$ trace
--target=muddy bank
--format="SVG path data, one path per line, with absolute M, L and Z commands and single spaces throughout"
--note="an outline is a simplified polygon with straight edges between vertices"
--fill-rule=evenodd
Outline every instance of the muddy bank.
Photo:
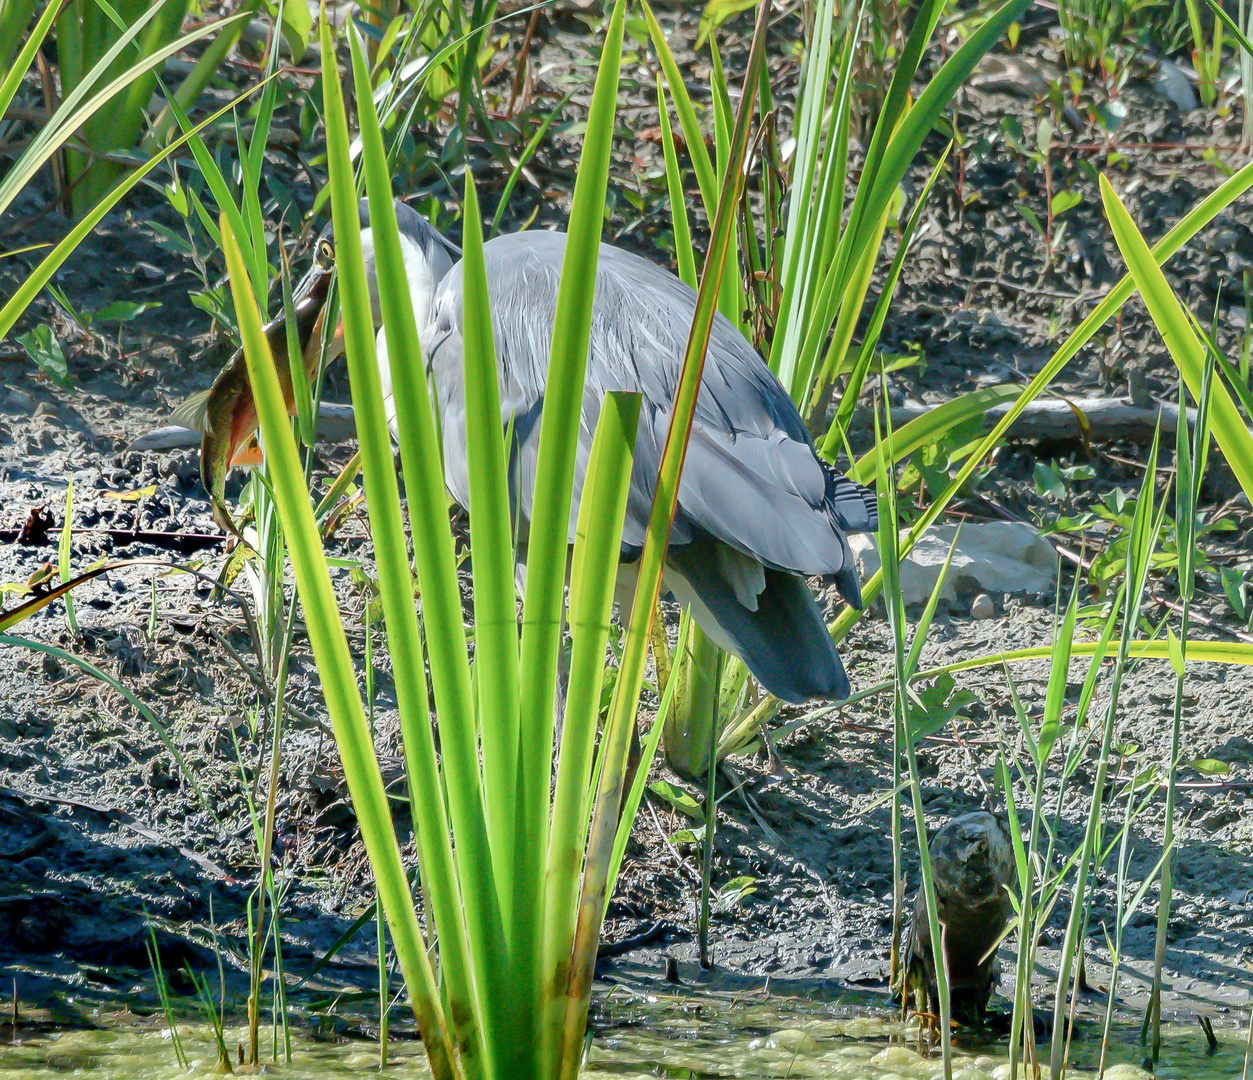
M 204 579 L 133 567 L 89 584 L 74 594 L 80 634 L 71 634 L 60 602 L 20 628 L 25 636 L 93 663 L 146 703 L 153 718 L 142 717 L 120 693 L 62 657 L 18 647 L 0 647 L 0 987 L 16 981 L 22 1001 L 111 1000 L 152 990 L 144 943 L 152 926 L 166 966 L 214 971 L 221 954 L 236 1001 L 243 994 L 247 897 L 259 874 L 248 809 L 268 762 L 266 703 L 256 692 L 254 646 L 235 600 L 216 598 Z M 224 352 L 187 294 L 204 286 L 196 256 L 168 240 L 183 224 L 157 193 L 142 191 L 83 245 L 57 281 L 80 306 L 94 311 L 121 297 L 159 304 L 108 336 L 78 334 L 45 298 L 22 327 L 48 322 L 65 342 L 70 389 L 38 376 L 23 352 L 7 343 L 0 357 L 0 528 L 15 536 L 41 508 L 54 522 L 43 542 L 0 544 L 0 582 L 25 581 L 55 554 L 71 479 L 76 568 L 106 556 L 175 559 L 216 575 L 225 556 L 191 452 L 140 454 L 126 448 L 188 393 L 208 385 Z M 729 762 L 714 884 L 751 876 L 756 891 L 715 916 L 715 958 L 726 986 L 790 985 L 803 993 L 884 992 L 891 921 L 891 850 L 883 794 L 891 785 L 889 701 L 879 696 L 840 711 L 784 709 L 773 753 Z M 1018 86 L 983 78 L 962 93 L 957 111 L 971 147 L 960 171 L 941 179 L 884 337 L 887 348 L 925 360 L 891 375 L 893 399 L 938 402 L 962 390 L 1031 376 L 1122 270 L 1095 198 L 1095 169 L 1108 167 L 1110 145 L 1094 126 L 1059 130 L 1053 181 L 1079 193 L 1065 242 L 1051 260 L 1014 203 L 1043 204 L 1042 178 L 1001 132 L 1006 117 L 1033 133 L 1042 106 Z M 1185 708 L 1188 756 L 1226 762 L 1223 777 L 1185 770 L 1167 980 L 1169 1013 L 1247 1009 L 1253 951 L 1253 732 L 1245 715 L 1253 686 L 1250 669 L 1196 665 Z M 292 712 L 283 739 L 274 864 L 287 889 L 280 917 L 288 970 L 309 972 L 373 902 L 306 640 L 298 636 L 290 670 Z M 1142 81 L 1130 82 L 1114 174 L 1142 228 L 1154 238 L 1215 185 L 1219 173 L 1201 148 L 1236 166 L 1239 117 L 1179 111 Z M 661 801 L 643 809 L 605 936 L 615 942 L 661 922 L 658 940 L 601 964 L 602 979 L 660 979 L 668 955 L 695 982 L 696 853 L 668 839 L 685 824 Z M 998 752 L 1013 753 L 1019 733 L 1003 676 L 995 667 L 959 678 L 975 698 L 921 749 L 928 825 L 996 803 L 992 776 Z M 662 196 L 650 73 L 639 59 L 623 119 L 639 137 L 619 140 L 610 237 L 664 261 L 668 213 Z M 1078 356 L 1058 385 L 1067 392 L 1174 396 L 1173 367 L 1138 302 L 1131 302 L 1119 324 Z M 1253 231 L 1234 212 L 1208 227 L 1169 267 L 1183 300 L 1202 313 L 1223 297 L 1220 343 L 1233 347 L 1243 329 L 1238 277 L 1253 266 Z M 1007 448 L 984 483 L 983 496 L 1029 517 L 1043 508 L 1030 478 L 1037 460 L 1089 461 L 1096 473 L 1084 496 L 1139 487 L 1138 449 L 1028 444 Z M 940 611 L 923 664 L 1049 643 L 1052 601 L 995 596 L 995 618 L 974 622 L 964 602 Z M 1128 678 L 1120 733 L 1136 746 L 1136 767 L 1167 760 L 1173 675 L 1165 663 L 1144 662 Z M 505 225 L 561 223 L 579 137 L 558 123 L 534 185 L 521 186 Z M 535 53 L 541 91 L 560 97 L 586 58 L 586 40 L 567 13 L 545 22 Z M 881 611 L 870 611 L 842 650 L 855 687 L 887 679 L 888 630 Z M 1129 1013 L 1141 1006 L 1156 917 L 1155 887 L 1127 930 L 1121 1002 Z M 309 984 L 310 994 L 372 985 L 374 930 L 366 925 Z M 376 653 L 378 742 L 389 780 L 400 778 L 400 751 L 387 658 Z M 64 224 L 39 212 L 46 194 L 31 189 L 0 226 L 35 241 L 57 237 Z M 1101 925 L 1115 910 L 1110 867 L 1098 875 L 1088 981 L 1099 987 L 1108 958 Z M 1132 878 L 1148 874 L 1159 856 L 1163 811 L 1157 802 L 1136 821 Z M 1093 769 L 1079 769 L 1061 823 L 1061 845 L 1077 843 Z M 1041 18 L 1024 26 L 1022 62 L 1046 69 L 1056 53 Z M 678 58 L 699 82 L 705 63 L 692 49 L 696 18 L 673 12 Z M 338 532 L 335 554 L 370 561 L 372 549 L 360 514 Z M 1039 701 L 1047 668 L 1042 663 L 1015 671 L 1025 701 Z M 795 25 L 778 26 L 774 70 L 783 87 L 796 76 L 783 45 Z M 1037 983 L 1044 994 L 1065 908 L 1048 928 Z M 345 618 L 360 626 L 361 592 L 337 570 Z M 322 448 L 315 483 L 337 473 L 350 448 Z M 1249 565 L 1247 530 L 1223 539 L 1235 565 Z M 1218 624 L 1235 625 L 1221 597 L 1199 605 Z M 23 272 L 20 258 L 0 261 L 0 291 Z M 423 191 L 452 206 L 453 190 L 432 180 Z M 483 161 L 485 181 L 501 186 L 500 166 Z M 576 95 L 564 118 L 576 122 L 586 101 Z M 327 396 L 347 398 L 340 369 Z M 912 893 L 917 860 L 906 854 Z

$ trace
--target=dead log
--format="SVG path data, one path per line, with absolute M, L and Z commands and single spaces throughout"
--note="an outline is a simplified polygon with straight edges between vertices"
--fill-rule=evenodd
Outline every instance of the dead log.
M 1145 445 L 1151 444 L 1160 414 L 1163 438 L 1173 437 L 1179 422 L 1179 406 L 1172 402 L 1157 403 L 1150 407 L 1139 406 L 1124 398 L 1072 397 L 1038 399 L 1029 403 L 1007 432 L 1007 438 L 1018 441 L 1039 442 L 1085 440 L 1094 443 L 1132 442 Z M 924 415 L 936 407 L 908 399 L 903 405 L 892 407 L 892 424 L 898 429 L 908 422 Z M 859 409 L 854 416 L 854 425 L 873 430 L 873 412 Z M 987 411 L 989 425 L 1000 420 L 1008 413 L 1012 403 L 1002 403 Z M 1189 429 L 1195 426 L 1197 409 L 1189 407 L 1186 412 Z

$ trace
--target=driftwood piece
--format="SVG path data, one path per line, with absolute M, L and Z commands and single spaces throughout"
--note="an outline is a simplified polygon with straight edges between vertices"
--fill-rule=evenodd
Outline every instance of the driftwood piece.
M 1007 437 L 1019 441 L 1054 441 L 1083 440 L 1085 422 L 1088 441 L 1098 443 L 1129 441 L 1146 445 L 1151 443 L 1159 415 L 1161 416 L 1163 437 L 1174 435 L 1179 422 L 1179 406 L 1170 402 L 1157 403 L 1150 407 L 1139 406 L 1124 398 L 1071 397 L 1039 399 L 1029 403 L 1023 413 L 1008 430 Z M 930 411 L 935 407 L 907 400 L 904 405 L 892 407 L 892 424 L 898 428 Z M 985 414 L 991 422 L 998 421 L 1008 413 L 1012 403 L 998 404 Z M 873 428 L 873 413 L 859 409 L 854 422 Z M 1196 409 L 1189 407 L 1186 412 L 1189 428 L 1196 424 Z
M 1098 443 L 1129 441 L 1146 445 L 1151 443 L 1160 412 L 1163 437 L 1174 435 L 1179 421 L 1178 404 L 1165 402 L 1149 407 L 1139 406 L 1124 398 L 1079 397 L 1075 398 L 1049 398 L 1031 402 L 1007 432 L 1009 438 L 1022 441 L 1054 441 L 1083 440 L 1086 421 L 1088 441 Z M 318 435 L 325 442 L 342 442 L 356 437 L 352 405 L 323 402 L 319 408 Z M 129 445 L 132 450 L 159 451 L 200 446 L 201 432 L 190 428 L 171 426 L 149 431 Z M 931 411 L 935 407 L 908 400 L 904 405 L 892 407 L 892 420 L 897 428 Z M 854 428 L 873 428 L 873 413 L 860 409 L 854 415 Z M 1002 403 L 986 413 L 990 421 L 1000 420 L 1009 411 L 1010 403 Z M 1187 408 L 1189 428 L 1195 425 L 1196 409 Z
M 141 451 L 164 451 L 200 447 L 203 435 L 198 429 L 174 425 L 154 429 L 142 435 L 131 443 L 127 449 Z M 355 423 L 352 405 L 322 402 L 319 409 L 317 428 L 318 437 L 324 441 L 334 443 L 347 441 L 355 437 Z

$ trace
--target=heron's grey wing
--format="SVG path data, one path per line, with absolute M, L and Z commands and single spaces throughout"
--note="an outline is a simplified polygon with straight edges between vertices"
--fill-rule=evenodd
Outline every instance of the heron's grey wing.
M 764 362 L 728 320 L 719 315 L 715 319 L 670 543 L 679 545 L 703 534 L 718 539 L 773 568 L 798 574 L 848 574 L 852 564 L 843 532 L 875 527 L 864 490 L 819 461 L 796 409 Z M 643 402 L 623 543 L 629 551 L 642 545 L 696 295 L 668 272 L 639 256 L 602 244 L 598 268 L 576 470 L 576 495 L 580 490 L 602 397 L 610 390 L 641 391 Z M 485 248 L 501 387 L 503 422 L 515 424 L 512 460 L 522 518 L 529 521 L 542 406 L 565 235 L 560 233 L 526 232 L 493 239 Z M 464 467 L 464 398 L 461 383 L 461 269 L 458 263 L 440 285 L 434 318 L 423 339 L 432 361 L 433 392 L 444 415 L 449 487 L 460 502 L 469 496 Z M 569 528 L 574 532 L 577 497 Z
M 777 569 L 793 573 L 842 575 L 852 566 L 845 533 L 876 529 L 873 495 L 820 460 L 795 406 L 763 360 L 729 321 L 718 313 L 714 320 L 679 497 L 676 524 L 681 532 L 706 533 Z M 602 391 L 620 382 L 644 391 L 645 413 L 637 449 L 654 475 L 670 420 L 671 406 L 695 305 L 696 294 L 667 271 L 629 252 L 602 246 L 597 286 L 600 318 L 594 321 L 590 378 L 603 378 Z

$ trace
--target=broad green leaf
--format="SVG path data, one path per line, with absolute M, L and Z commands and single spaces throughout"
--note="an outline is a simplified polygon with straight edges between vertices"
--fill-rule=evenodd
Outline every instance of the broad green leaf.
M 695 289 L 698 285 L 695 264 L 695 255 L 691 239 L 681 167 L 679 163 L 670 124 L 668 108 L 662 86 L 660 74 L 657 78 L 657 99 L 668 194 L 675 242 L 675 248 L 678 276 L 686 284 Z
M 1184 655 L 1179 640 L 1168 625 L 1167 632 L 1168 658 L 1177 675 L 1181 679 L 1185 677 L 1186 671 Z
M 1044 236 L 1046 229 L 1033 209 L 1024 204 L 1014 204 L 1014 208 L 1040 236 Z
M 711 33 L 715 32 L 727 19 L 756 6 L 758 0 L 708 0 L 702 13 L 698 27 L 698 33 L 694 48 L 699 51 Z
M 702 823 L 705 819 L 705 811 L 697 800 L 681 788 L 665 780 L 658 780 L 647 786 L 649 790 L 675 810 L 681 812 L 695 821 Z
M 1189 767 L 1203 775 L 1216 776 L 1227 775 L 1231 772 L 1229 763 L 1216 759 L 1204 758 L 1190 761 L 1183 763 L 1184 767 Z
M 1074 190 L 1060 191 L 1053 195 L 1050 205 L 1052 216 L 1056 218 L 1081 203 L 1083 198 L 1080 192 Z
M 59 342 L 47 324 L 40 324 L 16 339 L 41 373 L 64 389 L 69 390 L 73 388 L 73 382 L 68 371 L 68 362 Z

